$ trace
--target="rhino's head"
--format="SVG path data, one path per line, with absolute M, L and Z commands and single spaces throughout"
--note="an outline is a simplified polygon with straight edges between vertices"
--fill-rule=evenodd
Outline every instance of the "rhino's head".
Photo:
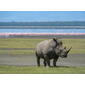
M 65 58 L 66 58 L 68 54 L 72 47 L 68 49 L 65 47 L 59 47 L 55 49 L 56 54 L 60 57 Z

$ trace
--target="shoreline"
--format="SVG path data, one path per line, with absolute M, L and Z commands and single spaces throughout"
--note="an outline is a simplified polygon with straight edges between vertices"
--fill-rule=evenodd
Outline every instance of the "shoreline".
M 0 36 L 4 36 L 17 35 L 28 35 L 35 36 L 48 35 L 85 35 L 85 33 L 0 33 Z

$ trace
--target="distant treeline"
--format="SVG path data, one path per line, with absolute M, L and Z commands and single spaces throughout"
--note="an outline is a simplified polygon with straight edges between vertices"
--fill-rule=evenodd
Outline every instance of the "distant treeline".
M 71 22 L 0 22 L 0 26 L 85 26 L 85 21 L 73 21 Z

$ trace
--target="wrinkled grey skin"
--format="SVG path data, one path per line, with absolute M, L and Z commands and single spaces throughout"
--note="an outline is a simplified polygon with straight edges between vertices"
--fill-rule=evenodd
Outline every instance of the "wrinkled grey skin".
M 64 48 L 62 44 L 62 41 L 59 40 L 55 38 L 52 39 L 46 40 L 39 43 L 36 48 L 36 55 L 37 61 L 37 65 L 40 66 L 40 60 L 41 58 L 44 59 L 44 63 L 43 61 L 45 67 L 47 64 L 50 68 L 50 60 L 53 59 L 53 66 L 56 66 L 56 63 L 59 57 L 65 58 L 66 56 L 67 58 L 67 55 L 71 48 L 68 50 L 67 51 L 66 47 Z

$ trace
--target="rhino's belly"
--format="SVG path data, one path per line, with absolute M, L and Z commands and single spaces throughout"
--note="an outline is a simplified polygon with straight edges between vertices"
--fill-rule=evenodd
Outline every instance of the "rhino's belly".
M 53 59 L 57 57 L 58 56 L 54 53 L 56 52 L 50 52 L 46 55 L 50 58 L 48 59 Z
M 49 59 L 53 59 L 59 57 L 55 54 L 56 53 L 51 51 L 46 54 L 41 53 L 43 52 L 39 53 L 38 52 L 38 57 L 43 58 L 44 60 L 45 56 L 46 55 L 47 55 Z

